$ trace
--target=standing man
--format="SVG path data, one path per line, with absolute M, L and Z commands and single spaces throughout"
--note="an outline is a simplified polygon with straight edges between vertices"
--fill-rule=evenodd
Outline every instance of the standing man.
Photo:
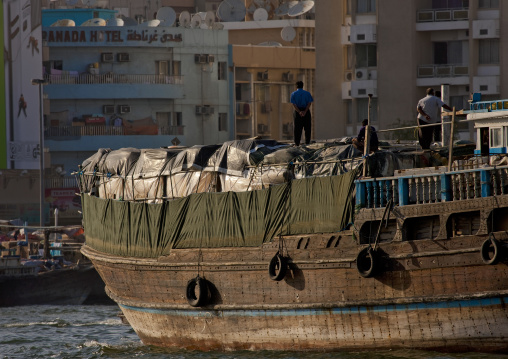
M 309 109 L 313 101 L 313 98 L 310 92 L 303 90 L 303 85 L 304 85 L 302 81 L 297 81 L 296 84 L 297 90 L 291 94 L 290 101 L 293 105 L 295 111 L 293 115 L 294 119 L 294 137 L 295 145 L 299 147 L 302 134 L 302 130 L 305 129 L 305 143 L 308 144 L 310 143 L 311 135 L 311 114 Z
M 450 111 L 454 111 L 439 98 L 434 95 L 434 89 L 429 87 L 426 91 L 427 96 L 419 100 L 417 107 L 418 116 L 417 117 L 418 126 L 439 123 L 440 126 L 440 116 L 438 116 L 438 110 L 442 107 Z M 419 127 L 419 142 L 423 150 L 430 149 L 430 146 L 434 132 L 434 126 L 427 127 Z

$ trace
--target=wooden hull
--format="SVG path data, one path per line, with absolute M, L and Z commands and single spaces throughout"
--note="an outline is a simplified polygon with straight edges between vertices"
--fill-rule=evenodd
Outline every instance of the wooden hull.
M 119 304 L 126 318 L 145 344 L 205 350 L 339 350 L 377 348 L 420 348 L 445 350 L 502 352 L 508 350 L 508 266 L 504 263 L 489 265 L 483 264 L 479 250 L 486 236 L 464 236 L 443 240 L 428 240 L 393 242 L 380 245 L 384 254 L 378 271 L 372 279 L 360 276 L 356 266 L 356 255 L 360 249 L 350 232 L 284 238 L 284 250 L 290 256 L 289 271 L 281 282 L 270 280 L 267 265 L 282 243 L 277 242 L 266 244 L 262 248 L 198 249 L 173 250 L 170 256 L 151 259 L 117 257 L 95 251 L 85 246 L 81 249 L 93 262 L 106 284 L 108 295 Z M 200 308 L 192 308 L 186 300 L 186 285 L 198 273 L 208 281 L 211 289 L 208 304 Z M 508 239 L 506 233 L 496 233 L 502 243 Z

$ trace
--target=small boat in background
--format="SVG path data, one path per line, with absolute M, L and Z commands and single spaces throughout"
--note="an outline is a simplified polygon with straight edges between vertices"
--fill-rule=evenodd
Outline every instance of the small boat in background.
M 76 305 L 81 304 L 113 304 L 104 292 L 104 283 L 90 261 L 81 255 L 80 250 L 83 243 L 82 227 L 54 227 L 32 232 L 26 229 L 4 224 L 0 224 L 0 307 L 48 304 Z M 59 239 L 50 240 L 51 235 Z

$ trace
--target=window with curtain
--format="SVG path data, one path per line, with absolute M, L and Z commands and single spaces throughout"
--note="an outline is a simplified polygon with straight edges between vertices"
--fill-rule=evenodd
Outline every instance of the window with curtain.
M 499 0 L 479 0 L 478 8 L 499 8 Z
M 463 41 L 451 41 L 447 42 L 433 42 L 434 54 L 434 64 L 463 64 L 462 49 Z
M 376 11 L 376 4 L 375 0 L 357 0 L 357 13 L 372 13 Z
M 367 119 L 368 117 L 368 105 L 369 99 L 367 98 L 360 98 L 362 99 L 357 99 L 357 123 L 360 124 L 363 119 Z M 377 123 L 378 119 L 377 118 L 377 100 L 376 98 L 372 98 L 371 103 L 370 120 L 370 124 Z
M 369 67 L 377 67 L 377 44 L 358 44 L 355 46 L 356 60 L 356 68 Z
M 433 0 L 432 3 L 432 9 L 460 9 L 464 8 L 464 9 L 469 7 L 469 0 Z
M 480 39 L 479 42 L 479 64 L 499 64 L 499 39 Z

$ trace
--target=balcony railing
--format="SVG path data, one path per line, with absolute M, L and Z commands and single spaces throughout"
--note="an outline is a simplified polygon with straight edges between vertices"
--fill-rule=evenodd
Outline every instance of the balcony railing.
M 45 75 L 45 80 L 50 84 L 64 85 L 75 84 L 153 84 L 168 84 L 183 85 L 183 76 L 156 75 L 154 74 L 124 74 L 106 73 L 97 75 L 89 74 L 72 75 L 72 74 Z
M 468 76 L 469 70 L 467 65 L 422 65 L 418 67 L 418 75 L 417 73 L 418 78 L 446 77 Z
M 452 21 L 463 21 L 468 20 L 468 8 L 462 8 L 460 9 L 439 9 L 421 10 L 417 12 L 417 22 L 429 22 Z
M 70 137 L 93 136 L 110 136 L 133 135 L 144 135 L 144 133 L 135 133 L 137 132 L 125 128 L 121 126 L 103 126 L 53 126 L 45 128 L 45 138 Z M 159 126 L 157 135 L 184 135 L 184 126 L 165 126 L 160 128 Z
M 53 176 L 46 176 L 44 180 L 45 189 L 46 188 L 74 188 L 78 189 L 79 187 L 77 180 L 74 176 L 67 176 L 63 177 L 57 176 L 59 177 Z

